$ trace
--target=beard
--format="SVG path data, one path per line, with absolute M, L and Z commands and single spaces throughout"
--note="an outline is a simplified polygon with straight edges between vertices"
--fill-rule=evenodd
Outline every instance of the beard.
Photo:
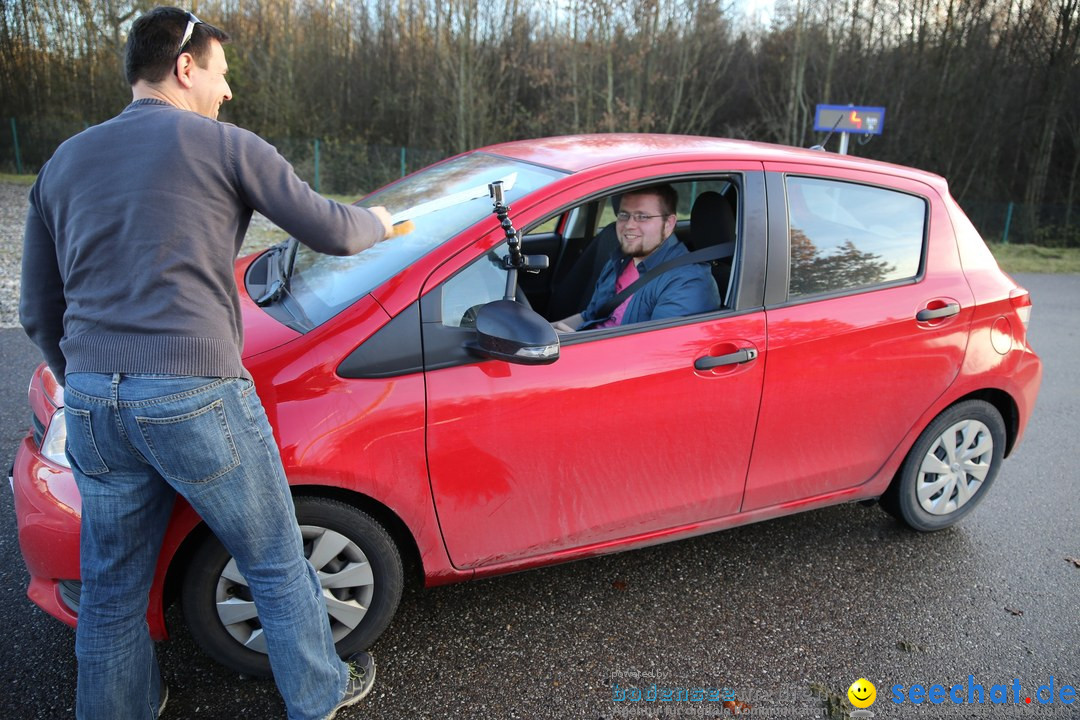
M 663 237 L 655 245 L 647 245 L 646 238 L 643 237 L 635 240 L 633 246 L 628 248 L 626 243 L 620 239 L 620 248 L 624 255 L 633 258 L 644 258 L 649 256 L 663 244 Z

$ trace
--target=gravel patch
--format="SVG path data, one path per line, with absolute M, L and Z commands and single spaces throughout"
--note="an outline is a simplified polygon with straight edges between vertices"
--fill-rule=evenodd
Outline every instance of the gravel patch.
M 18 304 L 20 281 L 23 231 L 28 203 L 29 187 L 10 183 L 0 183 L 0 328 L 19 327 L 18 316 Z
M 23 235 L 28 202 L 29 186 L 0 182 L 0 327 L 5 328 L 19 327 L 18 313 Z M 288 235 L 257 212 L 252 221 L 240 255 L 245 255 L 262 249 L 285 239 Z

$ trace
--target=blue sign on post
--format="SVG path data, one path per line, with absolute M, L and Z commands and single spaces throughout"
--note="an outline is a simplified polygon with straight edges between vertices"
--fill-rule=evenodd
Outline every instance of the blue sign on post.
M 884 107 L 840 105 L 820 105 L 816 106 L 814 130 L 826 132 L 836 131 L 844 133 L 875 135 L 882 134 L 882 130 L 885 111 Z

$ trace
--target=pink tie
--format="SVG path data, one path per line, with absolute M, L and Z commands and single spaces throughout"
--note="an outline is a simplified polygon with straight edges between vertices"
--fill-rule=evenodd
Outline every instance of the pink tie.
M 631 260 L 617 279 L 615 286 L 615 293 L 616 295 L 635 282 L 640 277 L 635 263 Z M 624 315 L 628 305 L 633 296 L 628 297 L 615 309 L 610 318 L 599 324 L 597 327 L 613 327 L 621 324 Z

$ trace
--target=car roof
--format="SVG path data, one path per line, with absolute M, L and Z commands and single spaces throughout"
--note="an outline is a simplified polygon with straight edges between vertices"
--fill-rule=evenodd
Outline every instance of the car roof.
M 724 159 L 822 164 L 859 170 L 916 176 L 933 184 L 943 183 L 944 179 L 936 174 L 904 166 L 824 151 L 742 140 L 693 136 L 637 133 L 612 133 L 561 136 L 514 141 L 489 146 L 478 150 L 570 172 L 578 172 L 611 163 L 633 159 L 684 159 L 701 156 L 711 156 Z

